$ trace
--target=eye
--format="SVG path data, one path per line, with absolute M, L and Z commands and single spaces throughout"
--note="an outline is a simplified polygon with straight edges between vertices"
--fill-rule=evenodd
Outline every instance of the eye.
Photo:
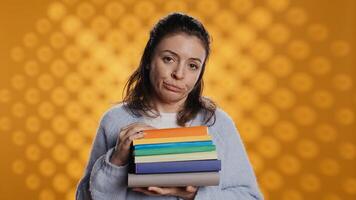
M 196 70 L 200 67 L 198 65 L 191 63 L 193 64 L 189 64 L 189 67 L 194 70 Z
M 166 63 L 170 63 L 174 61 L 172 57 L 166 56 L 165 56 L 161 59 Z

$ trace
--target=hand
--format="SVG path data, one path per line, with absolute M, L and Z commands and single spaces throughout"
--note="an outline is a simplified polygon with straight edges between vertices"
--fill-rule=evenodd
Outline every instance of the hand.
M 176 196 L 184 199 L 185 200 L 193 200 L 198 190 L 198 188 L 193 186 L 188 186 L 186 187 L 164 187 L 166 188 L 161 187 L 157 187 L 139 188 L 133 188 L 132 190 L 137 192 L 141 192 L 147 195 L 154 196 Z
M 112 155 L 110 159 L 110 162 L 118 166 L 122 166 L 126 164 L 127 164 L 130 151 L 130 147 L 133 140 L 136 139 L 142 138 L 144 137 L 143 130 L 154 129 L 156 128 L 143 123 L 133 123 L 121 129 L 118 135 L 115 150 Z

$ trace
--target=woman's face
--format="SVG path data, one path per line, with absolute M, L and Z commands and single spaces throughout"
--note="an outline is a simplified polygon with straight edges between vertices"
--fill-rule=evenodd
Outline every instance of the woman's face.
M 184 33 L 179 33 L 177 34 L 169 35 L 162 39 L 156 48 L 151 62 L 149 76 L 152 87 L 153 86 L 157 100 L 166 103 L 172 104 L 176 103 L 180 104 L 184 102 L 191 91 L 194 87 L 199 77 L 206 56 L 206 52 L 201 40 L 197 37 L 188 35 Z

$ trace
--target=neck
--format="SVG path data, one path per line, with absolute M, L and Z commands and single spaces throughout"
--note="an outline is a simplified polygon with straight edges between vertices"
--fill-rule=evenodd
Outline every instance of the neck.
M 152 103 L 155 109 L 161 113 L 175 113 L 179 112 L 184 104 L 185 100 L 186 99 L 183 99 L 177 102 L 165 102 L 155 99 Z

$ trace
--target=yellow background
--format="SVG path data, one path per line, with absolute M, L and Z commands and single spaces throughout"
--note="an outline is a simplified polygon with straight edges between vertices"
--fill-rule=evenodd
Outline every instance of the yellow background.
M 152 25 L 161 17 L 172 11 L 183 11 L 200 19 L 213 36 L 212 55 L 207 66 L 205 95 L 209 96 L 233 117 L 244 141 L 261 187 L 266 199 L 299 200 L 303 199 L 340 200 L 356 200 L 355 129 L 355 46 L 356 4 L 354 0 L 297 0 L 232 0 L 228 1 L 158 0 L 151 1 L 115 0 L 64 0 L 60 1 L 30 0 L 2 0 L 0 4 L 0 77 L 0 199 L 34 199 L 45 200 L 74 198 L 75 186 L 82 174 L 87 161 L 91 143 L 99 120 L 104 111 L 121 99 L 123 84 L 137 65 Z

